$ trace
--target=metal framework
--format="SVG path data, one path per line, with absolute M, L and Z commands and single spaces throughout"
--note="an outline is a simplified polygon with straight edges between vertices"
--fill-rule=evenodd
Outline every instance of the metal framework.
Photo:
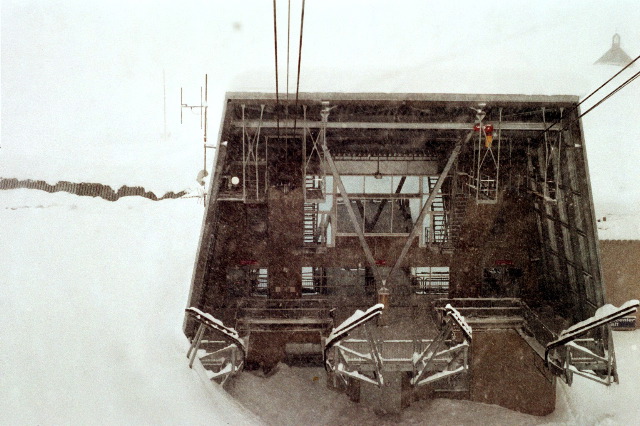
M 302 149 L 304 162 L 303 165 L 303 175 L 305 180 L 304 191 L 305 202 L 312 203 L 324 202 L 326 193 L 326 177 L 324 153 L 321 146 L 322 131 L 318 131 L 315 139 L 309 127 L 303 127 Z M 304 123 L 306 123 L 306 106 L 303 106 Z M 311 150 L 307 153 L 307 140 L 311 142 Z
M 267 138 L 261 147 L 260 144 L 261 123 L 264 112 L 265 105 L 261 105 L 260 118 L 257 126 L 247 126 L 245 118 L 245 104 L 241 105 L 242 111 L 242 180 L 243 198 L 244 202 L 260 202 L 265 200 L 267 190 L 268 174 L 267 176 L 268 153 Z M 253 129 L 254 133 L 250 133 L 249 128 Z
M 297 121 L 284 119 L 279 121 L 271 120 L 266 120 L 262 121 L 253 119 L 244 121 L 240 120 L 236 120 L 232 121 L 232 125 L 237 127 L 258 128 L 269 128 L 292 129 L 296 128 L 319 129 L 325 128 L 330 129 L 360 129 L 403 130 L 448 130 L 463 131 L 473 128 L 476 123 L 434 122 L 377 122 L 355 121 L 340 121 L 330 122 L 324 125 L 322 121 L 313 121 L 309 120 Z M 545 127 L 543 123 L 518 122 L 504 122 L 502 125 L 502 130 L 516 131 L 544 131 Z M 552 128 L 549 132 L 557 132 L 560 130 Z
M 415 339 L 411 340 L 393 339 L 382 339 L 375 337 L 370 321 L 381 314 L 381 305 L 377 305 L 364 312 L 359 311 L 334 330 L 328 339 L 325 348 L 325 367 L 346 383 L 349 378 L 372 384 L 379 387 L 384 385 L 385 372 L 398 371 L 411 372 L 410 385 L 417 387 L 469 372 L 468 353 L 472 336 L 471 328 L 457 310 L 447 304 L 444 324 L 438 336 L 434 339 Z M 346 338 L 348 334 L 359 329 L 363 330 L 365 338 Z
M 194 307 L 186 308 L 186 313 L 194 319 L 199 325 L 187 354 L 189 361 L 189 367 L 192 369 L 196 356 L 207 370 L 209 378 L 216 381 L 223 386 L 229 378 L 242 370 L 246 353 L 245 343 L 234 329 L 225 326 L 218 320 L 209 314 L 205 313 Z M 211 333 L 220 340 L 203 340 L 206 330 Z M 206 347 L 204 351 L 199 348 Z
M 568 385 L 572 385 L 574 373 L 607 386 L 614 382 L 618 384 L 618 378 L 612 334 L 608 325 L 616 320 L 636 312 L 640 304 L 639 300 L 630 300 L 618 308 L 606 304 L 595 316 L 579 323 L 561 332 L 558 339 L 547 344 L 545 351 L 545 362 L 550 370 L 556 375 L 561 377 Z M 601 343 L 602 338 L 607 340 L 606 346 Z
M 476 123 L 473 127 L 478 136 L 474 143 L 473 156 L 469 169 L 458 174 L 463 191 L 473 196 L 477 203 L 488 204 L 497 204 L 500 191 L 500 178 L 502 133 L 503 127 L 512 127 L 502 121 L 502 108 L 499 108 L 497 130 L 489 122 L 485 122 L 486 112 L 482 110 L 483 104 L 480 109 L 471 108 L 476 111 Z M 493 143 L 496 138 L 498 143 Z M 494 133 L 498 135 L 494 139 Z
M 423 222 L 438 194 L 444 182 L 452 168 L 460 152 L 464 145 L 469 142 L 473 134 L 471 131 L 466 136 L 466 137 L 458 141 L 450 155 L 436 183 L 431 191 L 427 200 L 423 206 L 414 226 L 410 234 L 407 238 L 402 250 L 396 261 L 386 277 L 385 282 L 391 278 L 395 270 L 401 265 L 408 253 L 415 238 L 421 231 Z
M 349 196 L 345 188 L 340 175 L 337 169 L 334 161 L 327 146 L 326 127 L 321 128 L 322 145 L 321 145 L 324 156 L 340 192 L 340 195 L 345 202 L 348 214 L 359 240 L 367 261 L 372 269 L 378 283 L 383 281 L 378 267 L 363 232 L 358 223 L 357 218 L 353 210 Z M 322 117 L 322 123 L 327 124 L 330 109 L 328 102 L 323 102 Z
M 529 190 L 533 196 L 533 203 L 537 218 L 538 233 L 542 244 L 542 255 L 545 264 L 550 266 L 543 271 L 547 288 L 553 294 L 561 296 L 570 294 L 572 299 L 577 302 L 578 314 L 575 319 L 585 318 L 593 315 L 596 309 L 604 303 L 604 295 L 600 284 L 601 274 L 597 254 L 597 243 L 595 233 L 593 206 L 589 196 L 590 192 L 580 162 L 582 145 L 574 142 L 574 129 L 569 129 L 546 138 L 543 144 L 536 149 L 529 148 L 527 152 L 528 184 Z
M 363 383 L 363 398 L 377 401 L 409 387 L 433 386 L 435 397 L 483 382 L 468 375 L 471 337 L 466 322 L 487 332 L 510 329 L 507 344 L 529 351 L 525 343 L 512 337 L 514 329 L 539 356 L 526 357 L 535 363 L 516 373 L 524 379 L 541 371 L 548 380 L 535 389 L 520 385 L 512 399 L 521 409 L 555 385 L 554 377 L 544 366 L 545 344 L 559 340 L 560 317 L 569 324 L 591 317 L 605 301 L 588 170 L 575 97 L 421 94 L 303 94 L 297 103 L 275 99 L 273 94 L 229 94 L 225 101 L 217 162 L 188 304 L 234 324 L 242 337 L 253 336 L 249 364 L 274 365 L 286 359 L 288 351 L 308 351 L 312 361 L 323 341 L 329 377 L 344 381 L 355 396 Z M 593 374 L 604 382 L 616 381 L 615 358 L 610 332 L 601 327 L 548 350 L 548 367 L 570 382 L 573 374 Z M 227 336 L 202 337 L 211 327 L 189 313 L 184 332 L 194 340 L 188 356 L 192 362 L 206 352 L 204 359 L 226 359 L 210 369 L 222 381 L 239 368 L 242 348 Z M 334 320 L 371 305 L 377 299 L 389 307 L 376 328 L 371 321 L 383 311 L 377 307 L 330 334 Z M 502 380 L 494 365 L 504 366 L 506 351 L 477 358 L 477 367 Z M 480 350 L 492 340 L 478 339 L 474 344 Z M 446 297 L 451 306 L 439 302 L 435 297 Z M 425 275 L 428 267 L 442 273 Z M 435 307 L 435 318 L 424 316 Z M 548 127 L 553 120 L 565 125 Z

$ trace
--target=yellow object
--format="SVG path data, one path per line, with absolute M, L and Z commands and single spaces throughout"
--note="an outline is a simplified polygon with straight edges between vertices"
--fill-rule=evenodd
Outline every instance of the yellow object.
M 487 148 L 491 148 L 493 139 L 493 136 L 489 134 L 489 135 L 486 136 L 485 143 L 485 147 Z

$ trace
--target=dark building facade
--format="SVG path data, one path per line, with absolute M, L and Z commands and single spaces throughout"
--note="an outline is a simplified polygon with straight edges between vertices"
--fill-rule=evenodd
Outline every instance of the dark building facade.
M 576 97 L 511 95 L 303 93 L 294 101 L 263 93 L 230 93 L 226 96 L 214 169 L 188 303 L 234 327 L 248 339 L 248 361 L 270 366 L 299 351 L 314 352 L 334 326 L 359 309 L 366 309 L 381 300 L 385 301 L 386 333 L 417 338 L 435 333 L 431 312 L 447 300 L 461 308 L 476 331 L 471 350 L 470 375 L 464 397 L 542 415 L 554 410 L 555 378 L 546 372 L 531 340 L 543 346 L 569 325 L 590 318 L 605 301 L 587 162 Z M 195 334 L 195 323 L 188 316 L 183 329 L 190 338 Z M 507 379 L 499 372 L 507 368 L 518 376 Z M 526 354 L 515 359 L 512 353 Z

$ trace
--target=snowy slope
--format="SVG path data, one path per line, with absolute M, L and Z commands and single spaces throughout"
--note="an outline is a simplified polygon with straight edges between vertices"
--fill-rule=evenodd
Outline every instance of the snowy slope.
M 189 369 L 186 354 L 189 345 L 181 329 L 203 209 L 196 198 L 157 202 L 138 197 L 128 197 L 115 202 L 61 193 L 52 194 L 30 190 L 3 191 L 0 200 L 0 354 L 2 372 L 0 376 L 0 424 L 252 424 L 256 420 L 220 389 L 209 392 L 195 373 Z
M 555 421 L 567 421 L 562 419 L 571 419 L 568 424 L 585 425 L 628 425 L 637 424 L 640 417 L 640 406 L 638 402 L 638 394 L 640 379 L 640 329 L 632 332 L 614 332 L 614 339 L 620 383 L 606 387 L 579 376 L 574 376 L 574 383 L 570 388 L 561 383 L 558 388 L 557 406 L 560 407 L 549 417 Z
M 324 370 L 282 367 L 270 379 L 243 372 L 232 392 L 237 401 L 215 386 L 205 386 L 193 370 L 189 370 L 186 355 L 188 344 L 181 328 L 203 209 L 196 198 L 155 202 L 139 197 L 128 197 L 115 202 L 60 193 L 52 194 L 30 190 L 9 190 L 0 197 L 0 355 L 3 368 L 0 377 L 0 424 L 251 424 L 263 421 L 269 424 L 380 424 L 381 420 L 367 407 L 350 402 L 346 396 L 326 389 Z M 439 400 L 417 402 L 400 417 L 382 420 L 387 423 L 477 424 L 478 419 L 490 424 L 632 424 L 640 414 L 637 402 L 637 385 L 640 381 L 640 331 L 614 333 L 621 383 L 607 388 L 577 377 L 571 389 L 559 383 L 557 411 L 548 417 L 536 418 L 499 407 L 463 401 Z M 237 403 L 261 415 L 261 421 Z

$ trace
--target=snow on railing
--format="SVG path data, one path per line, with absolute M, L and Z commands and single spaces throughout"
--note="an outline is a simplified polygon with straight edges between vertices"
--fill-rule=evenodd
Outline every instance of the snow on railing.
M 639 300 L 629 300 L 618 308 L 609 304 L 600 307 L 592 317 L 577 323 L 560 333 L 558 339 L 547 344 L 545 351 L 545 362 L 548 368 L 555 374 L 563 377 L 566 383 L 571 385 L 574 373 L 606 385 L 610 385 L 612 381 L 617 382 L 616 362 L 611 333 L 606 333 L 609 341 L 606 347 L 593 338 L 579 338 L 591 331 L 607 325 L 616 320 L 636 312 L 640 304 Z M 589 345 L 603 353 L 597 353 L 587 347 Z
M 446 317 L 448 318 L 444 327 L 437 338 L 433 340 L 427 348 L 423 351 L 414 353 L 412 359 L 414 375 L 411 379 L 411 384 L 415 386 L 420 386 L 469 371 L 468 370 L 468 352 L 472 335 L 472 329 L 468 324 L 465 319 L 450 303 L 445 306 Z M 449 347 L 445 347 L 451 344 L 449 339 L 452 333 L 454 324 L 462 331 L 463 342 Z M 446 360 L 445 364 L 434 369 L 437 360 L 442 360 Z M 427 375 L 429 372 L 434 374 Z
M 382 375 L 383 367 L 383 363 L 378 346 L 378 342 L 372 336 L 368 328 L 368 322 L 377 316 L 381 315 L 384 305 L 380 303 L 373 306 L 365 311 L 357 310 L 351 316 L 341 323 L 338 327 L 334 328 L 326 340 L 323 353 L 325 369 L 333 372 L 344 379 L 344 376 L 371 383 L 377 386 L 381 386 L 385 383 Z M 363 325 L 366 334 L 369 354 L 364 354 L 340 345 L 340 341 L 346 337 L 351 331 Z M 374 370 L 374 379 L 371 378 L 359 371 L 357 365 L 350 365 L 348 359 L 348 355 L 354 356 L 361 361 L 370 364 Z M 334 360 L 330 359 L 329 352 L 330 348 L 334 348 Z
M 373 306 L 365 311 L 357 310 L 337 327 L 334 328 L 326 339 L 325 350 L 329 348 L 339 340 L 345 337 L 349 332 L 375 317 L 381 315 L 384 305 L 380 303 Z
M 243 368 L 246 355 L 246 348 L 245 343 L 236 330 L 230 327 L 225 326 L 221 321 L 211 315 L 200 310 L 194 307 L 190 307 L 185 310 L 199 325 L 198 329 L 193 339 L 187 355 L 189 359 L 189 367 L 192 368 L 195 359 L 200 352 L 200 346 L 204 343 L 203 339 L 206 328 L 228 341 L 226 345 L 210 353 L 207 352 L 198 358 L 202 361 L 206 358 L 220 357 L 219 369 L 207 373 L 210 379 L 215 380 L 220 379 L 223 385 L 229 377 L 237 373 Z M 208 341 L 206 343 L 212 343 Z
M 197 321 L 204 324 L 210 328 L 221 333 L 230 338 L 235 342 L 233 343 L 239 343 L 245 350 L 245 343 L 236 330 L 230 327 L 225 326 L 221 321 L 214 317 L 210 314 L 204 312 L 194 307 L 190 307 L 186 309 L 187 313 L 193 317 Z

